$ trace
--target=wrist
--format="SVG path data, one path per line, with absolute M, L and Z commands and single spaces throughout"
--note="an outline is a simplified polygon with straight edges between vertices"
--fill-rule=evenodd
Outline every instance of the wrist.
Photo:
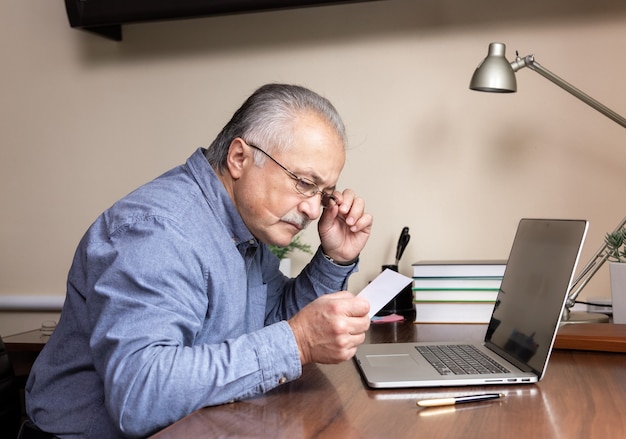
M 305 351 L 305 346 L 304 344 L 306 339 L 303 333 L 298 325 L 294 322 L 292 317 L 287 322 L 294 336 L 295 341 L 297 346 L 301 365 L 309 363 L 309 357 Z
M 326 258 L 325 259 L 332 263 L 336 265 L 343 266 L 350 266 L 356 263 L 358 259 L 358 256 L 355 258 L 349 261 L 340 261 L 333 259 L 333 258 L 322 251 L 322 255 Z

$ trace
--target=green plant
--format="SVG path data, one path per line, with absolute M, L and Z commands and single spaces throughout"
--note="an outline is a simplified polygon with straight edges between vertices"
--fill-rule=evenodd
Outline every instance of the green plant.
M 626 226 L 614 232 L 609 233 L 605 236 L 606 252 L 608 256 L 608 260 L 612 262 L 617 262 L 626 263 Z
M 284 259 L 295 250 L 299 250 L 306 253 L 312 254 L 311 246 L 301 241 L 299 236 L 295 236 L 292 240 L 287 246 L 283 247 L 278 246 L 274 245 L 269 245 L 270 251 L 276 255 L 280 259 Z

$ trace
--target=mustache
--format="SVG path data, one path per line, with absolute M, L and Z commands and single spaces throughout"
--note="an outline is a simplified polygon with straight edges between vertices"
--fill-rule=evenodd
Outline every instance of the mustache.
M 295 225 L 302 230 L 306 228 L 310 224 L 311 220 L 307 218 L 296 213 L 291 213 L 282 217 L 281 220 L 288 223 Z

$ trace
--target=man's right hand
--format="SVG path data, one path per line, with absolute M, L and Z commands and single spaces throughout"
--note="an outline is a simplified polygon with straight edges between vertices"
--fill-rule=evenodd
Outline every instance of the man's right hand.
M 320 297 L 303 308 L 293 317 L 288 322 L 295 336 L 299 351 L 302 364 L 317 363 L 335 364 L 352 358 L 356 352 L 357 347 L 364 341 L 366 332 L 369 327 L 370 321 L 368 314 L 370 306 L 366 300 L 358 298 L 349 292 L 343 291 Z

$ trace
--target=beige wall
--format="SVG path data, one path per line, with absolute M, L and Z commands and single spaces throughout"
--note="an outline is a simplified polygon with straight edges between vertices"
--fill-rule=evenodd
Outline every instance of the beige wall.
M 470 92 L 467 87 L 472 72 L 493 40 L 507 43 L 507 56 L 535 54 L 537 61 L 622 114 L 626 114 L 626 7 L 615 1 L 529 1 L 512 10 L 495 1 L 390 1 L 124 26 L 124 42 L 114 42 L 69 27 L 61 0 L 4 1 L 0 7 L 1 75 L 0 159 L 1 201 L 0 295 L 62 295 L 74 248 L 87 227 L 102 210 L 140 184 L 185 160 L 199 146 L 208 144 L 244 98 L 257 86 L 274 80 L 304 84 L 329 97 L 343 114 L 352 144 L 340 185 L 352 187 L 362 195 L 376 220 L 372 236 L 362 256 L 361 271 L 351 279 L 350 287 L 355 293 L 379 272 L 381 265 L 393 262 L 396 241 L 403 226 L 410 226 L 412 239 L 399 268 L 409 276 L 411 263 L 421 258 L 506 258 L 518 220 L 525 216 L 589 218 L 591 226 L 583 258 L 587 260 L 600 244 L 604 233 L 625 216 L 623 187 L 626 177 L 626 131 L 528 69 L 518 72 L 518 94 L 493 95 Z M 0 315 L 0 335 L 39 326 L 41 316 Z M 583 296 L 609 296 L 606 266 L 586 289 Z M 314 227 L 304 233 L 305 241 L 317 245 Z M 305 256 L 297 254 L 293 266 L 302 267 Z

